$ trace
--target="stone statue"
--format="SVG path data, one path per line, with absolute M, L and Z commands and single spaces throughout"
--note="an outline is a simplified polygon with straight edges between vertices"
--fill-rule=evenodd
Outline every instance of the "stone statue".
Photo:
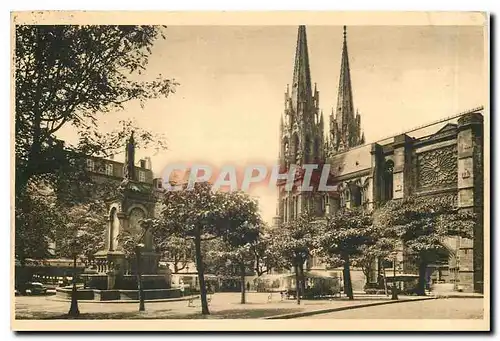
M 131 180 L 135 180 L 135 148 L 134 133 L 132 130 L 132 133 L 127 143 L 126 148 L 126 152 L 124 168 L 124 179 Z

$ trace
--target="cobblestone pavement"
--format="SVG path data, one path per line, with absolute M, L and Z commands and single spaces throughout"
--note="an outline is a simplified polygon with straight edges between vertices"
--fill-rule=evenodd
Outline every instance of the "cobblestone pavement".
M 351 306 L 387 300 L 387 297 L 361 297 L 353 301 L 342 299 L 310 301 L 303 301 L 299 307 L 294 300 L 281 301 L 280 294 L 254 293 L 247 293 L 247 304 L 240 304 L 240 293 L 218 293 L 213 295 L 209 308 L 213 315 L 222 315 L 227 314 L 233 318 L 246 318 L 276 315 L 293 312 L 317 310 L 328 308 Z M 79 302 L 79 309 L 82 315 L 88 315 L 88 318 L 176 318 L 197 315 L 201 311 L 199 299 L 195 299 L 193 303 L 194 307 L 188 306 L 188 301 L 166 302 L 146 302 L 146 311 L 138 314 L 138 303 L 97 303 Z M 16 318 L 27 319 L 55 318 L 66 314 L 69 308 L 70 302 L 66 301 L 55 300 L 55 296 L 19 296 L 15 298 Z M 250 310 L 256 311 L 254 316 L 250 315 Z
M 300 319 L 482 319 L 484 315 L 483 310 L 484 299 L 480 298 L 447 298 L 445 299 L 439 299 L 401 303 L 354 309 L 303 317 Z

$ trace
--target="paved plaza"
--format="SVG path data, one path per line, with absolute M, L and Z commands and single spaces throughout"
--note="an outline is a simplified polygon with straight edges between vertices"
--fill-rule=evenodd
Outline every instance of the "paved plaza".
M 211 315 L 207 317 L 201 315 L 200 299 L 194 299 L 191 303 L 187 301 L 146 302 L 146 312 L 138 312 L 138 303 L 113 303 L 79 302 L 79 307 L 82 319 L 173 319 L 212 318 L 216 319 L 261 318 L 283 316 L 299 313 L 309 313 L 324 310 L 342 309 L 340 311 L 310 315 L 302 318 L 313 318 L 317 319 L 340 318 L 350 319 L 355 318 L 462 318 L 472 319 L 483 318 L 483 298 L 457 298 L 435 299 L 417 302 L 404 302 L 422 298 L 400 296 L 400 302 L 395 303 L 385 296 L 376 296 L 360 295 L 355 300 L 341 299 L 308 301 L 302 301 L 301 305 L 297 305 L 295 300 L 281 300 L 280 294 L 252 293 L 247 293 L 247 304 L 240 304 L 240 293 L 218 293 L 213 295 L 209 306 Z M 65 319 L 71 302 L 58 299 L 54 296 L 20 296 L 15 298 L 17 319 Z M 384 304 L 376 306 L 362 307 L 373 304 Z
M 314 315 L 301 318 L 314 319 L 483 319 L 484 314 L 483 310 L 484 299 L 480 298 L 446 298 L 442 299 L 438 299 L 410 302 L 395 304 L 366 307 L 323 314 Z
M 209 318 L 258 318 L 293 313 L 326 309 L 348 307 L 390 300 L 384 296 L 361 296 L 353 301 L 344 298 L 331 300 L 303 301 L 298 306 L 295 300 L 286 300 L 282 301 L 279 293 L 272 294 L 247 292 L 247 304 L 240 304 L 240 293 L 218 293 L 213 295 L 209 306 L 211 314 Z M 107 303 L 79 302 L 81 318 L 98 319 L 111 319 L 115 318 L 122 319 L 139 319 L 200 318 L 200 299 L 195 299 L 190 307 L 188 301 L 154 302 L 146 302 L 146 312 L 138 313 L 138 303 Z M 69 308 L 70 302 L 60 300 L 53 296 L 20 296 L 15 298 L 16 306 L 16 319 L 45 319 L 64 318 Z

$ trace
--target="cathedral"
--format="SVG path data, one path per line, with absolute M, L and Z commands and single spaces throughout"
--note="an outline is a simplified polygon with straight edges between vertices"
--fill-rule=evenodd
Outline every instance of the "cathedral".
M 483 120 L 484 108 L 475 108 L 446 119 L 372 143 L 367 144 L 362 129 L 360 114 L 354 110 L 346 27 L 343 28 L 343 40 L 339 81 L 336 106 L 329 116 L 329 122 L 325 124 L 319 101 L 319 94 L 316 85 L 312 86 L 306 30 L 305 26 L 299 26 L 291 90 L 287 85 L 284 112 L 281 117 L 279 163 L 284 170 L 293 165 L 301 166 L 307 164 L 330 165 L 330 176 L 337 190 L 330 192 L 295 192 L 285 190 L 285 184 L 278 185 L 277 209 L 273 224 L 276 229 L 283 223 L 293 220 L 306 209 L 321 218 L 342 208 L 361 207 L 368 210 L 375 209 L 388 200 L 414 196 L 451 199 L 461 210 L 476 212 L 481 219 L 476 225 L 473 239 L 451 238 L 442 242 L 448 252 L 441 262 L 429 265 L 428 273 L 433 282 L 451 284 L 454 290 L 469 292 L 483 292 Z M 362 291 L 366 284 L 376 282 L 381 265 L 379 261 L 373 268 L 373 274 L 367 277 L 359 270 L 353 269 L 352 277 L 354 290 Z M 312 257 L 307 265 L 307 270 L 321 272 L 326 275 L 339 276 L 340 269 L 331 269 L 319 259 Z M 415 273 L 415 269 L 402 251 L 392 265 L 399 273 Z M 296 184 L 300 184 L 300 175 L 296 180 Z M 434 128 L 433 133 L 429 134 L 429 128 Z

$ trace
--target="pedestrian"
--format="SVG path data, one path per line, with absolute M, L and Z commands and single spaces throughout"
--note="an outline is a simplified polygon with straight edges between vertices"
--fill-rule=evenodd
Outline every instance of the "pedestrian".
M 181 279 L 179 283 L 181 295 L 182 298 L 184 296 L 184 292 L 185 288 L 184 287 L 184 283 L 182 279 Z
M 250 291 L 250 284 L 251 283 L 247 282 L 247 291 Z

